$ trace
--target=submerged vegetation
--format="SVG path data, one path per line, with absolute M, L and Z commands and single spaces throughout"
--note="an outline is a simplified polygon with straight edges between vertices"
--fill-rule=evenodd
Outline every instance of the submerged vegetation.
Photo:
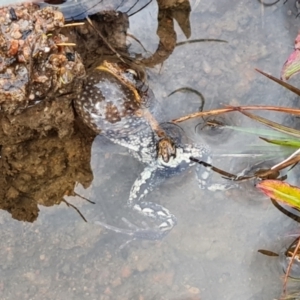
M 284 154 L 283 149 L 289 148 L 289 152 L 294 152 L 285 159 L 269 168 L 258 169 L 252 174 L 242 175 L 235 175 L 198 160 L 191 157 L 192 160 L 207 167 L 211 167 L 213 171 L 218 173 L 227 179 L 238 182 L 249 180 L 255 180 L 256 188 L 265 194 L 279 210 L 296 221 L 300 223 L 300 184 L 295 186 L 285 181 L 288 178 L 287 173 L 299 163 L 300 159 L 300 130 L 289 127 L 249 112 L 250 110 L 267 111 L 274 111 L 289 114 L 295 116 L 300 116 L 300 108 L 275 106 L 266 106 L 254 105 L 252 106 L 228 106 L 218 109 L 198 112 L 173 120 L 175 124 L 191 119 L 201 117 L 209 117 L 232 112 L 238 112 L 253 120 L 271 128 L 271 130 L 261 130 L 250 128 L 243 128 L 231 126 L 221 125 L 222 127 L 255 135 L 266 142 L 273 145 L 281 146 L 280 151 Z M 270 256 L 280 256 L 283 269 L 285 273 L 282 300 L 293 299 L 300 299 L 300 291 L 287 294 L 287 286 L 288 278 L 300 278 L 299 266 L 300 262 L 300 231 L 298 235 L 294 240 L 282 253 L 278 254 L 268 250 L 257 250 L 262 254 Z M 263 75 L 299 96 L 300 96 L 300 89 L 286 82 L 284 82 L 300 72 L 300 34 L 296 37 L 295 44 L 295 49 L 284 64 L 281 74 L 281 80 L 260 70 L 256 69 L 256 71 Z M 268 148 L 269 153 L 275 150 L 273 148 Z M 282 176 L 281 172 L 286 172 Z M 289 209 L 284 208 L 289 206 Z

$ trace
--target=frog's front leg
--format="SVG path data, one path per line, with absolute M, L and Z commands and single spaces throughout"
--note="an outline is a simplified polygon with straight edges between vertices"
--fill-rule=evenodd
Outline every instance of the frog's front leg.
M 147 239 L 149 239 L 149 234 L 153 235 L 153 239 L 160 239 L 169 233 L 172 229 L 177 223 L 176 217 L 167 209 L 160 205 L 152 202 L 143 201 L 142 199 L 157 186 L 167 177 L 164 168 L 161 168 L 156 165 L 151 165 L 146 167 L 136 180 L 133 185 L 131 189 L 130 194 L 128 201 L 128 206 L 132 208 L 142 214 L 153 219 L 161 221 L 158 228 L 152 230 L 150 234 L 149 228 L 146 233 Z M 141 231 L 139 232 L 139 237 L 142 238 Z

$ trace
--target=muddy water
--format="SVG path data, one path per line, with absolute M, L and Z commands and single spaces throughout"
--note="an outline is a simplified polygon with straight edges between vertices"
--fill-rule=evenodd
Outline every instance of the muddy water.
M 77 197 L 65 198 L 78 207 L 90 223 L 86 225 L 73 208 L 68 208 L 64 203 L 50 208 L 40 207 L 39 218 L 33 223 L 22 223 L 11 219 L 8 213 L 0 211 L 1 237 L 0 287 L 1 299 L 172 299 L 176 300 L 197 299 L 249 299 L 254 300 L 279 298 L 281 291 L 281 281 L 282 271 L 277 259 L 260 255 L 257 250 L 262 248 L 279 251 L 285 242 L 285 236 L 297 229 L 296 225 L 276 210 L 269 201 L 258 193 L 251 184 L 224 192 L 211 192 L 199 190 L 193 170 L 168 181 L 148 196 L 153 201 L 157 201 L 172 211 L 178 218 L 178 224 L 166 239 L 161 242 L 134 241 L 124 246 L 129 238 L 94 225 L 94 221 L 100 220 L 116 226 L 126 227 L 121 218 L 136 221 L 136 216 L 125 207 L 130 188 L 143 166 L 122 149 L 98 137 L 93 143 L 91 164 L 94 180 L 91 186 L 86 190 L 78 184 L 76 192 L 96 202 L 95 206 Z M 206 1 L 191 1 L 191 39 L 205 38 L 224 39 L 229 43 L 197 43 L 178 46 L 164 64 L 149 71 L 149 83 L 163 106 L 165 113 L 161 120 L 168 120 L 198 110 L 199 100 L 194 94 L 178 93 L 168 98 L 169 93 L 181 87 L 191 87 L 201 92 L 206 97 L 205 110 L 225 104 L 266 104 L 297 105 L 295 97 L 255 72 L 254 67 L 279 76 L 281 66 L 293 48 L 293 41 L 299 27 L 299 21 L 295 17 L 294 1 L 289 0 L 284 6 L 282 2 L 270 7 L 264 7 L 257 1 L 218 0 Z M 247 150 L 250 142 L 258 142 L 242 134 L 225 132 L 221 135 L 212 136 L 211 132 L 194 130 L 199 120 L 184 124 L 185 131 L 191 139 L 197 141 L 204 140 L 214 148 L 215 165 L 237 171 L 253 160 L 245 159 L 234 160 L 220 156 L 237 150 Z M 130 18 L 130 31 L 153 53 L 157 47 L 158 40 L 155 34 L 157 8 L 154 1 L 148 8 Z M 228 120 L 235 124 L 256 126 L 237 113 Z M 177 41 L 186 41 L 186 37 L 176 23 Z M 132 52 L 142 51 L 139 45 L 130 40 Z M 276 120 L 292 120 L 269 113 Z

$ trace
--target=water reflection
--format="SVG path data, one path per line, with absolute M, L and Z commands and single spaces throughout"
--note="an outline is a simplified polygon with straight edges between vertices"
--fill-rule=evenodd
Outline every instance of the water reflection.
M 281 287 L 280 276 L 283 272 L 276 259 L 271 261 L 256 253 L 257 248 L 271 249 L 279 253 L 283 246 L 278 242 L 291 226 L 291 222 L 278 213 L 266 199 L 255 193 L 253 188 L 210 194 L 198 190 L 192 172 L 172 180 L 150 195 L 175 212 L 180 223 L 163 243 L 131 243 L 120 252 L 118 248 L 125 241 L 113 232 L 108 232 L 93 224 L 85 224 L 76 214 L 67 212 L 63 208 L 41 209 L 43 213 L 34 224 L 13 223 L 5 214 L 1 215 L 1 240 L 5 241 L 0 250 L 2 259 L 0 278 L 0 288 L 4 299 L 36 299 L 40 298 L 59 299 L 67 295 L 74 299 L 231 299 L 273 299 L 280 294 Z M 182 86 L 189 86 L 200 91 L 206 98 L 207 109 L 227 104 L 285 103 L 291 99 L 289 94 L 257 76 L 253 70 L 255 66 L 276 75 L 292 47 L 295 34 L 299 26 L 298 21 L 286 12 L 288 8 L 281 3 L 262 9 L 258 1 L 190 1 L 194 9 L 190 14 L 192 38 L 207 37 L 229 40 L 229 45 L 195 44 L 175 48 L 161 68 L 149 71 L 149 83 L 156 96 L 167 108 L 167 120 L 198 109 L 200 103 L 181 95 L 176 106 L 176 100 L 166 98 L 170 92 Z M 95 178 L 86 196 L 97 203 L 93 207 L 87 206 L 82 212 L 90 221 L 99 220 L 104 206 L 108 211 L 108 221 L 118 221 L 124 214 L 123 208 L 132 183 L 142 167 L 140 163 L 122 153 L 122 148 L 110 147 L 93 150 L 92 165 Z M 155 32 L 157 25 L 156 2 L 152 2 L 148 8 L 130 18 L 130 29 L 146 48 L 154 52 L 159 47 Z M 226 147 L 234 138 L 238 149 L 249 143 L 247 137 L 234 134 L 216 150 L 226 151 Z M 201 139 L 193 132 L 196 124 L 185 124 L 184 131 L 194 140 Z M 179 41 L 184 40 L 185 36 L 175 23 L 175 30 Z M 235 123 L 247 125 L 247 121 L 236 115 Z M 24 178 L 20 178 L 19 186 L 24 189 Z M 74 181 L 70 179 L 68 187 L 74 187 Z M 216 159 L 222 166 L 227 162 Z M 26 187 L 31 193 L 30 198 L 36 194 Z
M 0 180 L 0 208 L 9 212 L 13 218 L 21 221 L 34 222 L 39 214 L 39 205 L 48 206 L 58 205 L 62 202 L 65 195 L 72 195 L 74 190 L 75 185 L 79 183 L 86 188 L 91 184 L 93 177 L 90 167 L 90 151 L 92 139 L 82 135 L 79 131 L 71 136 L 61 139 L 55 134 L 42 138 L 25 141 L 17 144 L 2 144 L 1 155 L 1 168 L 2 172 Z

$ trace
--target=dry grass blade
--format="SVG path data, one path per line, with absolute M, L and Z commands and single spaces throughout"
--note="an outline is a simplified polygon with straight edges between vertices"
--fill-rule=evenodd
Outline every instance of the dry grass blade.
M 70 23 L 66 24 L 65 23 L 63 27 L 71 27 L 78 26 L 82 26 L 86 23 L 82 22 L 77 22 L 73 23 Z
M 263 172 L 259 172 L 261 173 L 257 174 L 257 177 L 264 178 L 268 176 L 273 174 L 274 172 L 283 170 L 284 169 L 288 167 L 298 163 L 300 160 L 300 155 L 296 155 L 296 156 L 288 160 L 286 160 L 274 166 L 270 169 Z
M 283 168 L 290 166 L 288 165 L 290 165 L 294 163 L 298 163 L 298 159 L 297 158 L 300 154 L 299 155 L 300 149 L 299 149 L 297 150 L 293 153 L 286 159 L 280 163 L 272 167 L 271 169 L 275 170 L 276 168 L 286 164 L 287 163 L 289 164 Z
M 76 46 L 76 44 L 74 43 L 57 43 L 56 46 Z
M 178 123 L 191 119 L 199 117 L 206 117 L 220 114 L 228 112 L 231 112 L 237 110 L 233 107 L 231 107 L 229 108 L 219 109 L 207 111 L 202 112 L 198 112 L 190 114 L 186 116 L 182 117 L 172 120 L 173 123 Z
M 267 110 L 281 112 L 287 113 L 295 115 L 300 115 L 300 109 L 298 108 L 285 107 L 275 106 L 251 105 L 253 106 L 229 106 L 229 104 L 226 108 L 207 111 L 197 112 L 172 120 L 173 123 L 178 123 L 191 119 L 201 117 L 205 117 L 217 115 L 225 113 L 237 111 L 254 110 Z
M 227 108 L 231 108 L 233 112 L 234 111 L 254 110 L 261 110 L 274 111 L 287 113 L 296 115 L 300 115 L 300 109 L 298 108 L 285 107 L 275 106 L 265 106 L 261 105 L 243 106 L 229 106 L 229 105 L 225 107 Z
M 264 255 L 272 257 L 276 257 L 280 256 L 276 253 L 272 251 L 263 249 L 260 249 L 256 251 Z
M 292 85 L 285 82 L 277 78 L 262 71 L 258 69 L 255 69 L 255 70 L 263 75 L 279 84 L 287 89 L 291 91 L 299 96 L 300 96 L 300 89 L 297 88 Z

